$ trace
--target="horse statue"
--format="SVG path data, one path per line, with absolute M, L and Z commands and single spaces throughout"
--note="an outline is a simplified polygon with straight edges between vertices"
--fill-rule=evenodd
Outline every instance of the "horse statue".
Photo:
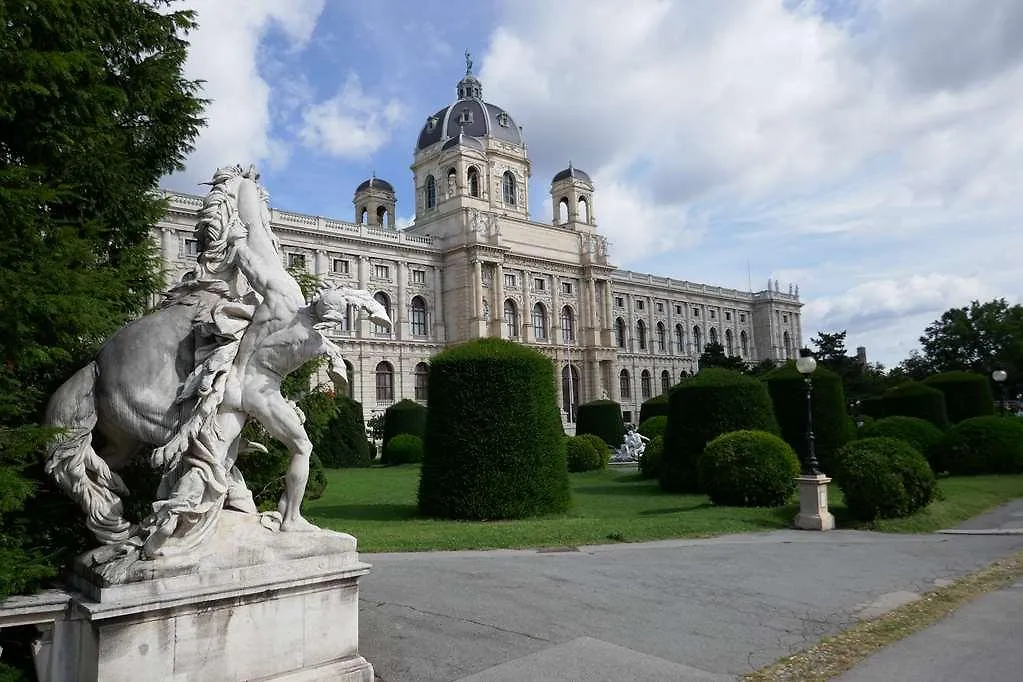
M 278 510 L 281 531 L 303 531 L 317 528 L 300 516 L 300 506 L 307 482 L 311 447 L 300 410 L 280 393 L 281 379 L 309 360 L 327 356 L 329 375 L 340 391 L 347 383 L 341 351 L 323 332 L 344 320 L 349 306 L 366 311 L 376 324 L 391 325 L 385 309 L 368 292 L 322 284 L 308 304 L 296 280 L 284 269 L 278 242 L 270 227 L 269 198 L 254 169 L 236 166 L 217 169 L 196 227 L 202 251 L 193 270 L 172 287 L 157 310 L 124 326 L 103 345 L 94 361 L 83 367 L 53 394 L 44 422 L 63 431 L 46 446 L 45 469 L 86 512 L 88 527 L 102 543 L 118 547 L 122 555 L 134 548 L 142 559 L 188 553 L 209 536 L 223 507 L 254 514 L 258 512 L 235 462 L 240 452 L 264 449 L 241 438 L 242 426 L 252 417 L 287 447 L 292 456 Z M 136 525 L 124 518 L 122 498 L 130 492 L 116 472 L 143 454 L 162 476 L 152 514 Z

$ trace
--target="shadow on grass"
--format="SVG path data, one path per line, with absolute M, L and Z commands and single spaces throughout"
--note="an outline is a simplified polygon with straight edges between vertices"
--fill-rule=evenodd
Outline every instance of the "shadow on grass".
M 656 485 L 642 486 L 644 485 L 620 486 L 617 482 L 609 485 L 593 485 L 573 487 L 572 494 L 601 495 L 618 495 L 637 496 L 648 495 L 652 496 L 666 494 Z
M 309 512 L 309 516 L 321 518 L 342 520 L 346 519 L 363 520 L 398 521 L 418 518 L 417 507 L 413 504 L 406 505 L 394 504 L 365 504 L 363 505 L 339 505 L 319 506 Z
M 662 515 L 689 512 L 714 507 L 713 503 L 707 502 L 702 502 L 688 506 L 684 506 L 667 508 L 643 510 L 639 511 L 638 515 L 642 516 L 657 515 Z

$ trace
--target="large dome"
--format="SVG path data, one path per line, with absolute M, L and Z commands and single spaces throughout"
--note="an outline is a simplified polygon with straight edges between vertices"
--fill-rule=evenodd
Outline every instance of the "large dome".
M 357 187 L 356 192 L 357 193 L 370 189 L 374 189 L 386 192 L 394 193 L 394 187 L 388 182 L 374 176 L 364 181 Z
M 482 100 L 482 84 L 471 72 L 471 62 L 469 62 L 466 75 L 459 82 L 457 88 L 457 101 L 441 109 L 429 117 L 421 130 L 415 151 L 422 150 L 444 140 L 462 135 L 476 138 L 491 137 L 518 145 L 523 145 L 521 132 L 511 116 L 502 108 Z

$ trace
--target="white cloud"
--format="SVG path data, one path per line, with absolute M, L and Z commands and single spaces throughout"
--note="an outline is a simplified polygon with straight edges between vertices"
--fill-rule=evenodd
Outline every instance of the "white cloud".
M 401 103 L 394 99 L 386 101 L 370 96 L 363 90 L 359 78 L 354 74 L 349 74 L 338 93 L 329 100 L 310 106 L 303 115 L 303 124 L 298 135 L 305 146 L 341 158 L 358 158 L 375 152 L 388 142 L 394 125 L 402 120 L 404 109 Z

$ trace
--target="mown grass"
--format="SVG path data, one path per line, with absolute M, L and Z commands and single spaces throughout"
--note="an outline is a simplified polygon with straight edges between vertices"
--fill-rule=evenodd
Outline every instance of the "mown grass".
M 322 497 L 305 505 L 305 516 L 318 525 L 356 535 L 361 551 L 371 552 L 575 546 L 593 544 L 707 536 L 787 528 L 798 510 L 796 502 L 779 508 L 734 508 L 713 506 L 706 496 L 662 493 L 655 481 L 641 480 L 636 473 L 618 470 L 571 474 L 573 507 L 565 514 L 513 521 L 464 522 L 417 518 L 416 500 L 419 472 L 417 464 L 383 468 L 328 470 L 328 488 Z M 948 527 L 1023 494 L 1023 476 L 990 476 L 941 480 L 941 499 L 913 517 L 861 525 L 849 520 L 838 489 L 831 486 L 831 508 L 841 526 L 893 532 L 928 532 Z

